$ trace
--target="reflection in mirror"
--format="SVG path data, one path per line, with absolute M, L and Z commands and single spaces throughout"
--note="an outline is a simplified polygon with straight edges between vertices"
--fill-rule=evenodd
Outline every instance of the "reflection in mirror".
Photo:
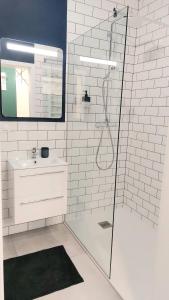
M 2 38 L 1 41 L 1 95 L 2 115 L 5 117 L 17 117 L 40 118 L 62 118 L 62 88 L 63 66 L 63 53 L 61 49 L 48 46 L 7 39 Z

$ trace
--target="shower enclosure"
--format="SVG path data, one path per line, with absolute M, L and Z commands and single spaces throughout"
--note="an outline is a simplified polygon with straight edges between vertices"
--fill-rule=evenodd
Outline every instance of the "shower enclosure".
M 114 210 L 116 205 L 120 205 L 123 201 L 125 153 L 124 146 L 120 141 L 119 145 L 124 71 L 126 48 L 128 12 L 127 7 L 118 11 L 114 10 L 114 14 L 108 19 L 84 34 L 69 44 L 68 51 L 68 65 L 67 92 L 68 96 L 67 107 L 67 160 L 69 164 L 69 210 L 66 220 L 67 224 L 105 273 L 110 277 L 111 259 L 111 253 L 113 238 Z M 85 93 L 90 97 L 85 102 Z M 116 166 L 118 161 L 120 161 L 120 165 Z M 126 140 L 124 136 L 124 144 Z
M 166 129 L 168 125 L 168 68 L 167 64 L 168 48 L 164 49 L 168 43 L 169 26 L 158 21 L 154 22 L 145 16 L 140 16 L 126 8 L 115 10 L 112 16 L 69 44 L 68 50 L 67 107 L 67 158 L 69 165 L 69 180 L 68 213 L 66 217 L 66 224 L 86 249 L 89 254 L 108 277 L 124 300 L 159 300 L 155 289 L 158 285 L 157 275 L 162 276 L 156 271 L 159 242 L 158 231 L 160 220 L 159 216 L 161 196 L 161 186 L 166 140 Z

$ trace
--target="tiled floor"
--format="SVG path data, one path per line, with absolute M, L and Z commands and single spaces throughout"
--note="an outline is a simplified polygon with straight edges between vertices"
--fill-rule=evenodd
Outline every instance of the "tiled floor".
M 53 226 L 47 228 L 35 230 L 23 233 L 13 235 L 4 238 L 4 259 L 5 259 L 45 249 L 59 245 L 64 245 L 67 252 L 84 280 L 84 283 L 82 283 L 46 296 L 37 299 L 46 300 L 55 300 L 53 299 L 62 300 L 122 300 L 112 287 L 109 282 L 105 279 L 103 275 L 93 263 L 81 247 L 74 238 L 64 224 L 60 224 Z

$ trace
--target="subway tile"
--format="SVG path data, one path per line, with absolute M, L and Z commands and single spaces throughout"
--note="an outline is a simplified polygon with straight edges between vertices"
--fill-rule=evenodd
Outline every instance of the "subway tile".
M 85 4 L 81 3 L 78 3 L 77 1 L 76 6 L 76 12 L 82 14 L 89 15 L 87 16 L 92 16 L 93 12 L 93 7 L 90 5 Z
M 37 122 L 25 122 L 21 121 L 23 122 L 18 122 L 18 128 L 19 132 L 21 130 L 29 130 L 27 131 L 32 130 L 37 130 Z
M 27 140 L 27 132 L 25 131 L 9 131 L 8 134 L 8 141 L 16 141 L 23 140 Z
M 13 234 L 26 231 L 28 230 L 28 226 L 27 223 L 25 223 L 23 224 L 13 225 L 9 227 L 9 234 Z

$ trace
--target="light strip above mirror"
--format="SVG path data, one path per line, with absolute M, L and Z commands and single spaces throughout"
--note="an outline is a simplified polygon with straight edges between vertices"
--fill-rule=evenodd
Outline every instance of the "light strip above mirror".
M 7 42 L 6 46 L 8 50 L 10 50 L 20 52 L 34 54 L 41 55 L 49 57 L 57 57 L 58 55 L 57 51 L 53 51 L 45 49 L 38 48 L 34 47 L 27 46 L 20 44 L 13 43 L 9 42 Z
M 116 67 L 117 66 L 117 62 L 113 61 L 107 60 L 98 59 L 90 57 L 86 57 L 80 56 L 80 61 L 85 62 L 93 63 L 97 64 L 108 65 Z

